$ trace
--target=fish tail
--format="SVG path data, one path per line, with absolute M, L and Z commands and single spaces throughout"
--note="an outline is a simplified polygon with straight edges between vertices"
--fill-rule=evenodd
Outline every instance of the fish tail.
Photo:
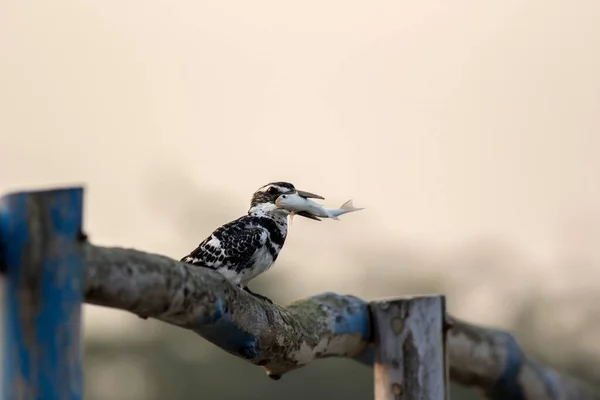
M 351 199 L 347 201 L 339 208 L 345 211 L 346 213 L 361 210 L 365 209 L 363 208 L 358 208 L 353 205 L 353 200 Z

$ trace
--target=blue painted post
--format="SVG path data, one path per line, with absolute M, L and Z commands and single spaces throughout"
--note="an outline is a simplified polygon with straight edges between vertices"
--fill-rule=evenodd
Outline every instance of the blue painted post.
M 80 323 L 82 296 L 83 259 L 78 241 L 82 224 L 82 205 L 83 191 L 80 187 L 54 190 L 11 194 L 2 198 L 0 205 L 0 268 L 5 277 L 4 320 L 4 357 L 2 391 L 2 400 L 69 400 L 82 399 L 82 382 L 80 336 Z

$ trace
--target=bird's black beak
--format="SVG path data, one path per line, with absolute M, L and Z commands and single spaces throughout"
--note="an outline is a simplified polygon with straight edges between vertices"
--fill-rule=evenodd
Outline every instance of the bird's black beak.
M 299 190 L 297 190 L 296 193 L 300 196 L 304 198 L 311 198 L 320 199 L 324 199 L 324 197 L 308 192 Z
M 321 221 L 321 219 L 305 211 L 302 211 L 295 214 L 306 218 L 311 219 L 318 221 Z

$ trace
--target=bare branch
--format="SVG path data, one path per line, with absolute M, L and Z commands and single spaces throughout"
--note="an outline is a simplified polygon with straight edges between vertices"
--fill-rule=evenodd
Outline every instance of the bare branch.
M 306 364 L 316 358 L 332 356 L 356 357 L 364 350 L 370 337 L 368 304 L 354 297 L 327 293 L 294 303 L 284 308 L 261 300 L 231 285 L 217 272 L 183 263 L 165 257 L 127 249 L 98 247 L 91 245 L 84 245 L 85 265 L 85 299 L 88 303 L 126 310 L 144 317 L 152 317 L 193 331 L 230 353 L 264 367 L 271 378 L 277 379 L 284 373 Z
M 355 297 L 327 293 L 296 302 L 286 307 L 265 302 L 231 285 L 219 274 L 210 270 L 178 262 L 166 257 L 128 249 L 99 247 L 85 244 L 83 253 L 85 260 L 85 301 L 89 303 L 126 310 L 144 317 L 150 317 L 191 330 L 232 354 L 264 367 L 272 378 L 278 379 L 282 374 L 300 367 L 315 359 L 332 356 L 347 356 L 372 366 L 373 360 L 372 344 L 366 352 L 367 344 L 372 342 L 371 321 L 367 303 Z M 599 399 L 588 387 L 573 379 L 541 366 L 525 356 L 514 338 L 506 332 L 471 325 L 447 316 L 449 327 L 447 341 L 451 381 L 479 388 L 491 399 L 511 398 L 528 400 Z
M 450 376 L 453 381 L 468 386 L 480 387 L 489 399 L 505 399 L 550 400 L 569 399 L 588 400 L 600 398 L 589 387 L 570 377 L 562 375 L 550 368 L 542 366 L 530 358 L 526 356 L 513 336 L 507 332 L 476 326 L 448 317 L 451 328 L 448 333 L 448 346 L 450 365 Z
M 514 399 L 527 400 L 600 400 L 600 396 L 585 384 L 571 377 L 560 374 L 551 368 L 541 365 L 525 355 L 513 336 L 509 332 L 483 327 L 475 326 L 446 315 L 447 343 L 450 381 L 464 386 L 477 388 L 485 397 L 492 400 Z M 371 344 L 368 349 L 355 359 L 370 366 L 374 359 L 374 350 Z

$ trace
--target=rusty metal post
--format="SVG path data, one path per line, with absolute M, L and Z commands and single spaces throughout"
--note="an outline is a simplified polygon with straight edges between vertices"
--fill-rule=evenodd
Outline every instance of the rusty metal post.
M 380 300 L 370 303 L 375 333 L 375 353 L 374 372 L 375 400 L 448 400 L 448 373 L 446 353 L 445 300 L 444 296 L 436 295 Z
M 5 275 L 4 323 L 4 373 L 2 385 L 2 400 L 80 400 L 82 395 L 82 381 L 80 339 L 80 318 L 82 298 L 82 271 L 83 259 L 77 242 L 81 233 L 82 217 L 82 188 L 33 192 L 23 192 L 3 197 L 0 203 L 0 270 Z

